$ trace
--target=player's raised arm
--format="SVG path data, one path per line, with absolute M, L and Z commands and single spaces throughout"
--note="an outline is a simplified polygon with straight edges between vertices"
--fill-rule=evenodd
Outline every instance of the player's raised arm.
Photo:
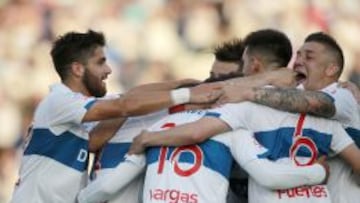
M 236 104 L 228 104 L 215 109 L 208 110 L 204 117 L 196 121 L 178 126 L 159 132 L 144 132 L 135 138 L 130 149 L 129 153 L 141 153 L 146 147 L 155 146 L 180 146 L 200 143 L 212 136 L 242 127 L 247 128 L 248 119 L 255 117 L 251 114 L 249 114 L 250 109 L 256 108 L 256 104 L 252 104 L 247 102 Z
M 156 146 L 181 146 L 194 144 L 202 142 L 214 135 L 231 130 L 231 129 L 227 124 L 222 121 L 218 119 L 209 117 L 205 117 L 197 121 L 177 126 L 166 130 L 153 132 L 144 131 L 138 136 L 134 139 L 129 151 L 129 154 L 137 154 L 143 152 L 147 147 Z
M 174 105 L 185 103 L 212 103 L 222 94 L 221 85 L 216 83 L 211 84 L 204 84 L 189 88 L 184 88 L 168 91 L 148 91 L 146 92 L 142 91 L 128 92 L 121 97 L 116 99 L 104 100 L 99 100 L 95 101 L 86 113 L 82 121 L 84 122 L 88 121 L 101 120 L 112 118 L 121 117 L 134 116 L 144 114 Z
M 290 88 L 266 88 L 260 87 L 250 88 L 240 87 L 237 91 L 231 94 L 224 94 L 220 99 L 220 103 L 233 102 L 245 101 L 249 101 L 281 110 L 290 112 L 299 113 L 307 113 L 316 116 L 325 117 L 329 118 L 335 115 L 335 106 L 333 101 L 331 97 L 325 93 L 318 91 L 306 91 Z

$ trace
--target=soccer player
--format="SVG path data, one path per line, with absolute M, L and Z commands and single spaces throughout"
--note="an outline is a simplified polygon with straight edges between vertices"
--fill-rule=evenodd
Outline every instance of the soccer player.
M 122 171 L 120 170 L 125 170 L 124 166 L 124 162 L 113 169 L 113 174 L 108 173 L 100 178 L 96 180 L 92 183 L 79 194 L 79 202 L 92 202 L 103 201 L 110 197 L 124 186 L 125 186 L 128 181 L 124 179 L 123 174 L 127 174 L 127 178 L 130 177 L 129 172 Z M 231 165 L 231 162 L 225 162 L 228 164 L 223 167 L 229 169 Z M 286 50 L 291 52 L 291 47 L 286 47 L 285 45 Z M 220 200 L 225 194 L 222 189 Z M 287 46 L 291 45 L 286 39 L 285 41 Z M 201 116 L 201 114 L 194 114 L 193 117 Z M 122 189 L 118 194 L 122 193 L 126 190 Z M 225 143 L 230 144 L 226 138 Z M 229 151 L 226 151 L 225 154 L 229 155 Z M 227 45 L 225 51 L 230 47 Z M 182 118 L 179 120 L 183 120 L 183 116 L 179 116 Z M 135 171 L 130 171 L 131 175 Z M 284 35 L 280 35 L 281 39 Z M 220 181 L 224 181 L 220 177 Z M 302 178 L 300 180 L 308 180 Z M 291 56 L 291 53 L 288 55 Z M 278 34 L 277 32 L 274 34 Z M 250 81 L 252 80 L 248 80 L 248 82 Z M 115 180 L 115 184 L 113 183 Z M 241 54 L 237 55 L 240 56 Z M 276 179 L 279 180 L 281 179 Z
M 331 149 L 336 152 L 340 152 L 340 155 L 347 160 L 356 172 L 359 173 L 359 163 L 355 160 L 359 153 L 358 148 L 351 143 L 346 134 L 339 126 L 339 124 L 334 123 L 334 127 L 324 127 L 331 121 L 326 121 L 319 119 L 308 117 L 304 120 L 304 116 L 300 116 L 301 120 L 297 121 L 298 115 L 278 111 L 264 107 L 245 103 L 246 104 L 227 105 L 209 114 L 219 116 L 219 118 L 204 118 L 191 124 L 180 126 L 171 130 L 159 133 L 145 133 L 136 140 L 141 145 L 149 146 L 158 145 L 174 145 L 191 144 L 195 142 L 200 142 L 209 137 L 209 134 L 214 134 L 228 130 L 236 126 L 254 130 L 257 140 L 269 150 L 264 156 L 276 160 L 281 160 L 291 164 L 290 157 L 297 164 L 302 164 L 297 157 L 298 155 L 312 157 L 304 163 L 309 164 L 320 154 L 328 154 L 330 145 L 332 142 Z M 294 195 L 294 191 L 278 191 L 278 194 L 269 190 L 262 188 L 264 192 L 268 193 L 261 202 L 266 200 L 269 201 L 303 201 L 299 195 Z M 321 188 L 313 187 L 325 192 L 320 194 L 303 195 L 301 191 L 302 198 L 310 198 L 314 201 L 320 200 L 329 201 L 326 188 Z M 244 58 L 244 70 L 248 60 L 254 67 L 255 50 L 249 46 L 245 49 Z M 321 135 L 325 140 L 318 139 L 315 135 L 324 133 L 327 134 L 333 134 L 333 138 Z M 302 130 L 302 128 L 295 130 L 294 126 L 298 121 L 300 127 L 303 125 L 310 129 Z M 301 146 L 303 145 L 308 146 L 310 153 Z M 262 112 L 261 116 L 255 116 L 258 112 Z M 252 199 L 256 202 L 260 199 Z M 269 136 L 264 135 L 267 131 Z M 277 130 L 276 126 L 281 126 Z M 316 126 L 314 122 L 318 122 Z M 179 136 L 171 136 L 175 134 Z M 259 197 L 254 195 L 251 197 Z M 296 153 L 298 150 L 300 154 Z M 299 189 L 306 192 L 306 190 Z M 275 136 L 270 135 L 275 134 Z
M 265 88 L 258 88 L 239 90 L 232 92 L 235 96 L 228 94 L 223 101 L 239 102 L 245 100 L 287 111 L 295 112 L 308 113 L 320 116 L 331 118 L 339 121 L 358 146 L 360 146 L 360 116 L 356 112 L 358 108 L 358 104 L 355 100 L 358 96 L 356 87 L 348 85 L 353 94 L 346 89 L 339 87 L 338 81 L 343 69 L 344 59 L 342 51 L 340 47 L 332 37 L 323 33 L 311 33 L 305 40 L 304 44 L 298 52 L 294 65 L 294 69 L 302 75 L 302 83 L 301 87 L 304 91 L 293 89 Z M 340 159 L 335 158 L 330 160 L 331 175 L 328 183 L 333 202 L 356 202 L 360 197 L 360 187 L 354 182 L 353 173 L 349 167 Z M 327 94 L 327 96 L 315 96 L 314 91 L 318 90 Z M 335 107 L 333 110 L 331 106 L 327 104 L 326 100 L 330 100 Z
M 181 89 L 173 91 L 142 91 L 138 90 L 130 91 L 118 99 L 99 100 L 95 98 L 104 96 L 106 92 L 106 85 L 104 81 L 111 72 L 111 68 L 107 65 L 104 53 L 105 39 L 102 34 L 91 30 L 86 33 L 79 33 L 73 32 L 67 33 L 55 41 L 51 50 L 51 54 L 55 68 L 61 79 L 61 83 L 52 86 L 49 95 L 42 100 L 36 110 L 29 142 L 25 150 L 20 170 L 20 178 L 16 186 L 12 201 L 17 203 L 26 202 L 64 202 L 68 203 L 75 202 L 78 191 L 85 186 L 88 144 L 88 133 L 83 122 L 95 121 L 143 114 L 177 104 L 190 102 L 197 103 L 205 103 L 214 101 L 222 92 L 214 85 L 199 86 L 189 89 Z M 114 123 L 123 121 L 120 119 Z
M 138 135 L 141 131 L 146 129 L 166 115 L 168 115 L 168 109 L 142 116 L 133 117 L 129 117 L 121 127 L 117 130 L 116 134 L 112 139 L 113 130 L 109 127 L 91 132 L 89 136 L 97 137 L 96 144 L 90 147 L 92 152 L 97 150 L 96 149 L 102 148 L 97 155 L 98 162 L 96 168 L 95 174 L 96 178 L 100 178 L 105 177 L 113 171 L 116 170 L 116 166 L 126 160 L 126 154 L 133 138 Z M 234 77 L 240 75 L 242 71 L 241 58 L 244 47 L 242 41 L 239 39 L 234 39 L 217 46 L 214 50 L 215 61 L 212 66 L 209 78 L 205 81 L 214 81 L 221 77 Z M 143 184 L 143 176 L 139 176 L 129 183 L 125 188 L 120 191 L 116 191 L 114 195 L 108 192 L 107 198 L 102 200 L 103 201 L 108 200 L 108 202 L 137 202 L 140 200 L 139 196 L 139 192 Z M 152 91 L 162 89 L 172 90 L 182 83 L 167 85 L 159 83 L 151 88 Z M 171 111 L 178 109 L 183 110 L 185 106 L 177 106 L 169 110 Z M 88 201 L 93 201 L 86 197 L 82 198 L 79 202 Z M 109 140 L 106 138 L 112 138 L 103 148 L 101 147 Z M 189 108 L 188 104 L 185 108 Z
M 240 165 L 253 177 L 262 184 L 273 189 L 279 189 L 304 185 L 308 185 L 317 184 L 323 181 L 323 176 L 320 168 L 304 167 L 297 167 L 293 166 L 276 164 L 266 159 L 258 159 L 254 151 L 260 150 L 258 146 L 254 146 L 254 140 L 251 132 L 240 130 L 233 133 L 216 136 L 197 145 L 193 145 L 178 147 L 161 147 L 149 148 L 146 153 L 147 161 L 147 168 L 144 187 L 143 198 L 143 202 L 168 202 L 185 201 L 217 203 L 225 202 L 228 186 L 228 180 L 233 157 L 237 160 Z M 207 114 L 207 111 L 196 110 L 198 111 L 188 111 L 176 114 L 165 118 L 157 123 L 148 130 L 152 131 L 157 131 L 195 121 Z
M 228 41 L 219 45 L 215 48 L 213 53 L 215 57 L 215 59 L 212 65 L 210 72 L 210 77 L 206 80 L 215 80 L 220 78 L 224 76 L 229 77 L 227 76 L 231 75 L 235 77 L 238 76 L 242 76 L 242 60 L 241 58 L 244 48 L 243 42 L 239 39 L 234 39 L 229 41 Z

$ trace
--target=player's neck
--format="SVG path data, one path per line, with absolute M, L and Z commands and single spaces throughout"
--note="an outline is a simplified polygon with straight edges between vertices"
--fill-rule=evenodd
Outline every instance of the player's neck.
M 67 79 L 69 80 L 65 80 L 61 82 L 74 92 L 77 92 L 82 94 L 86 96 L 91 96 L 91 95 L 88 90 L 82 82 L 77 80 Z

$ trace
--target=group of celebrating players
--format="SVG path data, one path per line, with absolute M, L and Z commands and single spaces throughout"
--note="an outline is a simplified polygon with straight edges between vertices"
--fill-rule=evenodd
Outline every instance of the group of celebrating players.
M 211 203 L 239 202 L 262 203 L 289 202 L 354 203 L 360 200 L 360 149 L 360 91 L 353 83 L 338 81 L 344 67 L 344 57 L 341 47 L 330 35 L 320 32 L 308 34 L 301 47 L 297 50 L 293 67 L 286 68 L 293 55 L 291 42 L 285 34 L 278 30 L 262 29 L 250 33 L 242 40 L 234 40 L 221 45 L 214 50 L 215 59 L 208 79 L 203 82 L 191 79 L 147 84 L 134 87 L 122 95 L 106 95 L 106 85 L 104 81 L 111 72 L 104 53 L 106 42 L 102 33 L 89 30 L 85 33 L 68 32 L 54 42 L 51 53 L 55 69 L 60 77 L 61 83 L 53 85 L 48 96 L 43 99 L 36 110 L 30 132 L 24 145 L 24 152 L 18 181 L 12 199 L 13 203 L 65 202 L 96 203 L 106 202 Z M 239 194 L 235 187 L 229 188 L 229 179 L 248 179 L 247 194 Z M 89 154 L 96 154 L 92 160 Z

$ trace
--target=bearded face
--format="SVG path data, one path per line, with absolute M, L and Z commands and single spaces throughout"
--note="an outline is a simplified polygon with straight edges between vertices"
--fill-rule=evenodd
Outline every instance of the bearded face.
M 91 95 L 95 97 L 102 97 L 106 94 L 107 90 L 106 89 L 106 85 L 101 78 L 101 77 L 94 74 L 87 68 L 86 68 L 82 79 L 85 86 Z
M 99 97 L 103 97 L 106 93 L 106 85 L 105 81 L 107 78 L 110 73 L 111 75 L 111 70 L 109 66 L 108 66 L 106 62 L 106 58 L 102 47 L 97 47 L 94 51 L 94 53 L 84 65 L 85 70 L 82 76 L 82 82 L 86 89 L 87 89 L 88 93 L 90 96 Z

